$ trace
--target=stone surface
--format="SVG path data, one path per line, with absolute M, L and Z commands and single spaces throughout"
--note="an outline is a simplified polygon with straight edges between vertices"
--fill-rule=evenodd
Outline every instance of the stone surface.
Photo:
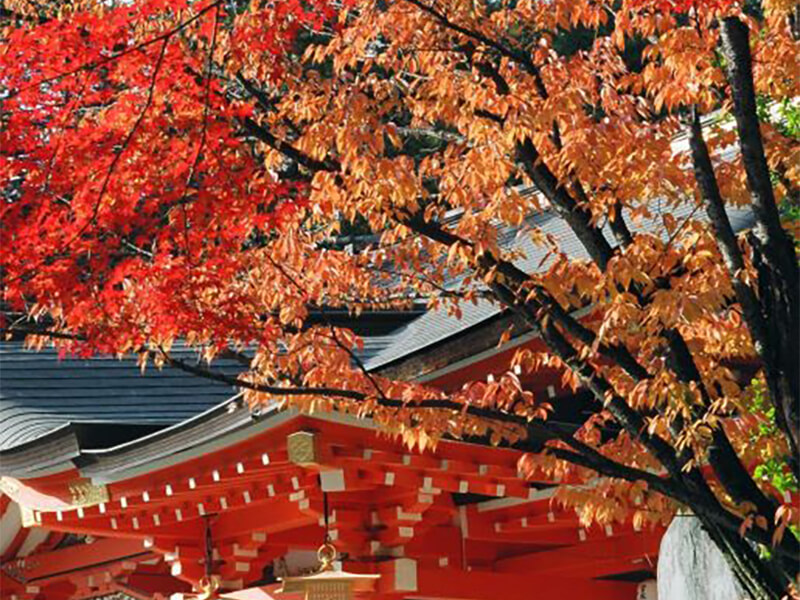
M 678 515 L 671 523 L 661 542 L 657 568 L 658 600 L 747 600 L 748 596 L 741 589 L 723 556 L 703 529 L 700 523 L 695 517 Z

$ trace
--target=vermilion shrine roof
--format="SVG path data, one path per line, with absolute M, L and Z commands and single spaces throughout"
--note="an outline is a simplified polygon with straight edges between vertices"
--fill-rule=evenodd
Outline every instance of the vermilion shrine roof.
M 434 452 L 411 453 L 397 441 L 379 434 L 366 422 L 339 414 L 310 416 L 275 410 L 256 418 L 233 400 L 220 413 L 209 413 L 186 429 L 174 427 L 107 452 L 93 453 L 65 468 L 34 479 L 4 479 L 4 489 L 25 507 L 23 521 L 51 531 L 91 536 L 93 543 L 42 552 L 4 566 L 4 598 L 14 594 L 19 600 L 85 598 L 117 591 L 148 598 L 187 590 L 204 574 L 204 544 L 208 530 L 214 546 L 214 570 L 229 590 L 258 585 L 270 589 L 281 570 L 301 566 L 324 539 L 322 495 L 327 494 L 331 538 L 343 554 L 348 571 L 380 573 L 379 597 L 494 599 L 500 589 L 504 598 L 530 598 L 529 586 L 565 597 L 634 598 L 636 581 L 651 576 L 661 530 L 636 531 L 627 523 L 583 529 L 572 512 L 554 503 L 552 481 L 524 481 L 517 476 L 518 451 L 450 441 L 441 442 Z M 206 437 L 198 434 L 205 425 L 214 425 Z

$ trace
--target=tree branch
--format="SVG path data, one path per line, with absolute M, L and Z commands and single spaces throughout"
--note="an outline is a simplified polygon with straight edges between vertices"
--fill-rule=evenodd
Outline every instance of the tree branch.
M 544 100 L 548 95 L 538 67 L 532 60 L 529 54 L 523 50 L 511 47 L 502 42 L 492 39 L 480 32 L 472 30 L 455 22 L 432 6 L 421 0 L 404 0 L 435 18 L 444 27 L 461 34 L 497 51 L 502 55 L 522 65 L 528 73 L 534 77 L 534 82 L 538 92 Z
M 538 151 L 529 138 L 517 145 L 517 152 L 528 175 L 552 205 L 561 218 L 565 220 L 586 249 L 593 261 L 604 271 L 613 255 L 613 249 L 601 231 L 591 223 L 591 215 L 588 210 L 580 206 L 560 183 L 557 178 L 542 161 Z
M 328 158 L 320 161 L 299 150 L 288 142 L 278 138 L 267 129 L 259 124 L 248 116 L 242 123 L 246 131 L 278 152 L 295 161 L 301 165 L 312 171 L 335 172 L 340 170 L 341 166 L 338 161 Z
M 27 327 L 12 326 L 8 327 L 0 328 L 0 335 L 10 335 L 37 336 L 55 339 L 78 341 L 86 341 L 86 337 L 81 335 L 68 333 L 52 330 Z
M 707 213 L 719 247 L 729 272 L 737 298 L 743 310 L 743 314 L 752 334 L 757 351 L 762 357 L 768 353 L 769 340 L 766 334 L 765 325 L 755 293 L 740 277 L 746 266 L 732 226 L 726 212 L 703 133 L 697 108 L 693 112 L 689 130 L 689 138 L 695 178 L 705 204 Z
M 749 28 L 736 16 L 723 19 L 721 26 L 722 49 L 726 59 L 727 74 L 734 104 L 734 112 L 741 151 L 749 188 L 753 198 L 753 207 L 758 223 L 758 234 L 765 245 L 772 247 L 777 251 L 785 248 L 788 241 L 788 248 L 794 249 L 780 223 L 780 215 L 775 200 L 757 114 L 755 92 L 752 71 L 752 59 L 749 44 Z
M 781 349 L 776 347 L 779 341 L 768 334 L 764 313 L 755 292 L 741 277 L 746 265 L 736 237 L 725 209 L 714 170 L 704 138 L 697 108 L 693 112 L 689 130 L 689 138 L 695 178 L 705 204 L 707 213 L 719 247 L 730 276 L 736 297 L 741 307 L 744 320 L 750 332 L 757 353 L 768 370 L 772 368 Z M 791 453 L 790 461 L 794 471 L 800 480 L 800 470 L 797 459 L 797 447 L 792 436 L 787 434 Z M 783 409 L 777 406 L 776 417 L 784 431 L 789 432 Z M 751 477 L 746 478 L 752 483 Z

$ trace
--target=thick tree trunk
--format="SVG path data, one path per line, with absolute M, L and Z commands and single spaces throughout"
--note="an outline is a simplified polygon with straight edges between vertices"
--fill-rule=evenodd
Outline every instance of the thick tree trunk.
M 790 438 L 795 452 L 800 445 L 800 317 L 800 271 L 793 241 L 781 224 L 757 116 L 748 27 L 738 18 L 730 17 L 723 20 L 721 27 L 721 40 L 734 107 L 739 143 L 756 221 L 751 240 L 756 254 L 761 308 L 766 322 L 766 334 L 768 345 L 762 356 L 771 399 L 776 409 L 778 422 Z
M 689 131 L 689 138 L 692 154 L 695 177 L 704 201 L 710 224 L 715 234 L 718 246 L 731 278 L 733 288 L 742 310 L 744 320 L 748 327 L 757 354 L 764 360 L 770 359 L 776 352 L 775 345 L 778 340 L 771 334 L 767 316 L 763 311 L 761 303 L 754 289 L 738 275 L 746 269 L 745 260 L 725 209 L 725 204 L 720 192 L 711 159 L 703 135 L 699 114 L 694 110 Z M 790 446 L 790 461 L 793 471 L 800 477 L 800 468 L 795 441 L 791 436 L 787 436 Z M 782 422 L 782 430 L 787 431 L 788 423 L 785 415 L 781 411 L 777 418 Z M 760 296 L 769 298 L 769 290 Z M 742 501 L 736 494 L 732 494 L 735 500 Z M 760 511 L 767 516 L 772 512 Z M 758 242 L 753 243 L 754 248 L 758 248 Z

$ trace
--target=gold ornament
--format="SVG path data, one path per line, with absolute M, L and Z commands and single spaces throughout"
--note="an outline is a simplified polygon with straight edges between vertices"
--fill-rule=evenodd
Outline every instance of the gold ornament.
M 309 466 L 316 465 L 319 461 L 316 436 L 313 432 L 302 431 L 298 431 L 287 436 L 287 448 L 289 461 L 300 466 Z
M 214 575 L 209 576 L 205 576 L 201 578 L 198 584 L 199 592 L 189 597 L 193 600 L 221 600 L 221 597 L 216 593 L 220 586 L 219 576 Z
M 86 479 L 76 479 L 68 484 L 71 496 L 71 501 L 72 507 L 89 507 L 110 501 L 108 491 L 105 485 L 97 485 Z

